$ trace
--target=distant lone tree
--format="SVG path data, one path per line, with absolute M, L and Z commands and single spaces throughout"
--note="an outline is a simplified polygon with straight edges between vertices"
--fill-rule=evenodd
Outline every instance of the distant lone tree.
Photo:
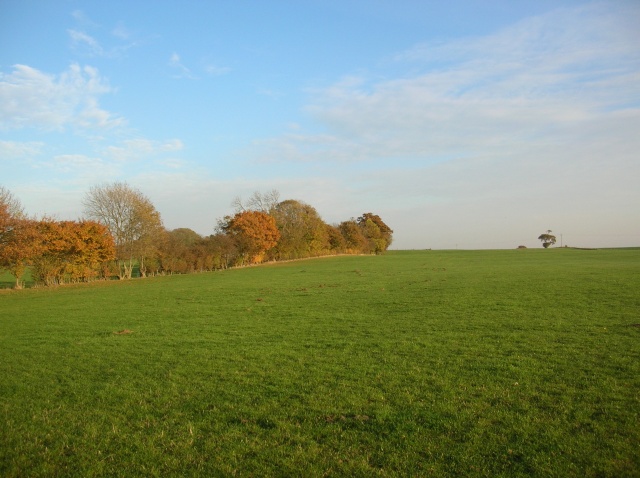
M 556 237 L 550 233 L 552 233 L 552 231 L 547 229 L 546 233 L 541 234 L 538 238 L 541 241 L 544 248 L 547 248 L 556 243 Z

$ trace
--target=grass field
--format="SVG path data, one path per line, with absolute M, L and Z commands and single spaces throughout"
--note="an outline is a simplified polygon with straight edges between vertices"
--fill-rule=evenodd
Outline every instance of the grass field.
M 640 250 L 541 250 L 392 252 L 384 256 L 324 258 L 213 273 L 0 292 L 0 476 L 455 476 L 640 477 Z

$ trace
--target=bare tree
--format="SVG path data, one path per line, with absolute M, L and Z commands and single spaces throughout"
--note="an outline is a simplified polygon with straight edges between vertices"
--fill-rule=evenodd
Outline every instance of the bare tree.
M 146 274 L 145 261 L 155 250 L 154 240 L 163 228 L 160 215 L 149 199 L 140 192 L 125 183 L 116 182 L 110 185 L 96 186 L 92 187 L 85 197 L 83 203 L 84 211 L 88 218 L 95 220 L 107 226 L 114 239 L 116 246 L 116 256 L 119 267 L 119 275 L 120 279 L 131 278 L 134 262 L 138 261 L 142 277 Z
M 260 193 L 259 191 L 255 191 L 249 199 L 244 203 L 240 196 L 239 196 L 234 199 L 231 204 L 235 211 L 237 213 L 249 211 L 253 211 L 262 212 L 267 214 L 271 214 L 279 203 L 280 193 L 274 189 L 265 193 Z
M 14 218 L 19 219 L 24 218 L 25 214 L 22 206 L 20 201 L 4 186 L 0 185 L 0 205 L 6 212 L 10 216 Z

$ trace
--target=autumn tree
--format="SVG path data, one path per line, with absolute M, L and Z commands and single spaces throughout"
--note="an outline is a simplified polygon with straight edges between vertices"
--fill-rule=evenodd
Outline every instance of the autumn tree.
M 40 242 L 39 231 L 37 227 L 37 221 L 31 219 L 23 218 L 17 219 L 13 218 L 9 225 L 5 225 L 4 231 L 0 235 L 0 268 L 3 268 L 10 272 L 16 279 L 15 288 L 20 289 L 23 285 L 23 277 L 28 267 L 40 251 Z
M 35 279 L 47 285 L 55 285 L 67 282 L 88 281 L 99 275 L 103 264 L 115 258 L 115 246 L 113 238 L 107 228 L 103 225 L 94 221 L 56 221 L 45 217 L 37 223 L 38 236 L 39 242 L 38 253 L 33 259 L 33 274 Z
M 547 248 L 556 243 L 556 239 L 555 235 L 551 235 L 552 231 L 547 229 L 546 233 L 541 234 L 538 238 L 538 240 L 542 241 L 543 248 Z
M 345 239 L 340 230 L 338 226 L 330 225 L 326 225 L 326 232 L 330 251 L 334 253 L 340 253 L 345 251 L 346 247 L 346 243 Z
M 16 279 L 15 288 L 22 288 L 22 279 L 27 267 L 38 252 L 38 233 L 35 221 L 27 218 L 20 202 L 9 190 L 0 185 L 0 267 L 9 271 Z
M 115 242 L 113 237 L 106 226 L 95 221 L 85 220 L 73 222 L 75 238 L 75 249 L 70 250 L 74 255 L 76 264 L 82 266 L 80 278 L 86 280 L 97 275 L 103 270 L 106 263 L 115 259 L 116 255 Z
M 285 200 L 276 205 L 272 213 L 281 236 L 274 253 L 278 259 L 288 259 L 306 257 L 318 255 L 328 252 L 330 248 L 327 226 L 313 207 L 300 201 L 294 200 Z
M 369 243 L 369 249 L 377 254 L 380 254 L 386 251 L 392 242 L 392 236 L 393 232 L 389 226 L 385 224 L 379 216 L 371 213 L 365 213 L 357 219 L 357 223 L 363 231 L 364 236 L 366 237 Z
M 275 246 L 280 238 L 280 234 L 276 225 L 275 219 L 268 214 L 258 211 L 246 211 L 237 213 L 232 217 L 226 217 L 221 226 L 226 234 L 233 238 L 238 250 L 239 258 L 239 262 L 243 264 L 248 263 L 258 263 L 262 261 L 264 257 L 264 253 Z
M 170 273 L 187 273 L 195 270 L 197 261 L 196 254 L 195 245 L 202 240 L 202 237 L 194 231 L 187 228 L 178 228 L 164 233 L 164 237 L 159 248 L 160 256 L 160 267 L 162 271 Z
M 124 183 L 117 182 L 110 185 L 96 186 L 91 188 L 83 201 L 85 214 L 89 218 L 99 222 L 107 227 L 114 238 L 116 249 L 116 258 L 118 262 L 118 275 L 120 279 L 131 278 L 134 262 L 138 260 L 141 276 L 146 275 L 146 261 L 156 253 L 154 239 L 163 230 L 161 217 L 149 199 L 139 191 Z
M 344 239 L 345 247 L 345 252 L 350 253 L 370 253 L 370 247 L 369 242 L 362 229 L 358 224 L 354 218 L 339 224 L 338 228 Z
M 212 235 L 202 241 L 201 247 L 205 249 L 209 255 L 207 260 L 211 262 L 212 267 L 218 269 L 226 269 L 233 265 L 235 259 L 238 255 L 238 248 L 236 243 L 232 237 L 224 233 L 217 233 L 219 234 Z

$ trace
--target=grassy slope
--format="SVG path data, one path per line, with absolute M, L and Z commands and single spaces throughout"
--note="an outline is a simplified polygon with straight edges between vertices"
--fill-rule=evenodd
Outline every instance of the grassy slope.
M 183 474 L 262 476 L 378 475 L 537 476 L 639 476 L 640 348 L 640 306 L 640 250 L 529 250 L 511 251 L 394 252 L 382 257 L 345 257 L 313 260 L 206 274 L 0 293 L 0 476 L 96 475 L 145 476 Z M 113 334 L 127 328 L 132 334 Z

